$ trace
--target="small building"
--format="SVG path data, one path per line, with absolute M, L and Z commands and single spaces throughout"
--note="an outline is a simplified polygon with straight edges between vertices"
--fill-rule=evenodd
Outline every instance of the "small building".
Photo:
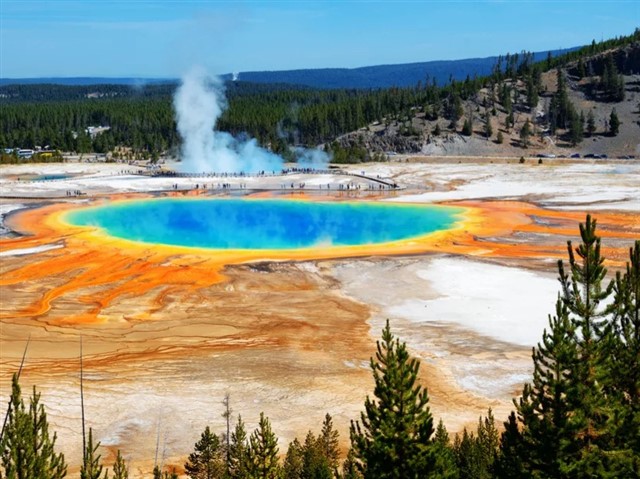
M 19 149 L 17 153 L 18 157 L 22 159 L 30 159 L 33 155 L 35 150 L 31 149 Z

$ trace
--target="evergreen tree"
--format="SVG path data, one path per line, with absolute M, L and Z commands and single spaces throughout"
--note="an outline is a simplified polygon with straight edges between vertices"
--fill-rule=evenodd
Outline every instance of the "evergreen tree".
M 499 436 L 495 424 L 494 417 L 490 409 L 486 418 L 480 417 L 475 435 L 469 432 L 465 428 L 461 438 L 457 436 L 453 448 L 457 466 L 461 478 L 478 479 L 489 479 L 495 476 L 493 474 L 494 463 L 497 457 L 499 445 Z
M 489 409 L 487 416 L 479 419 L 477 431 L 477 443 L 480 451 L 480 455 L 485 473 L 483 475 L 486 477 L 492 477 L 491 473 L 499 450 L 499 443 L 500 437 L 495 425 L 495 420 L 491 409 Z
M 531 135 L 531 125 L 529 120 L 528 118 L 520 131 L 520 137 L 521 143 L 523 148 L 528 148 L 529 143 L 529 139 Z
M 611 398 L 615 403 L 616 409 L 613 423 L 616 448 L 622 451 L 632 464 L 636 477 L 640 476 L 640 241 L 636 241 L 634 246 L 630 251 L 630 261 L 627 265 L 624 274 L 617 273 L 614 285 L 613 320 L 611 329 L 608 334 L 609 342 L 606 355 L 608 369 L 607 388 Z
M 195 443 L 194 450 L 189 456 L 185 466 L 185 471 L 191 479 L 212 479 L 222 477 L 225 469 L 223 455 L 219 437 L 211 432 L 209 426 L 207 426 L 201 436 L 200 440 Z
M 363 479 L 363 477 L 358 466 L 358 461 L 354 451 L 352 448 L 350 448 L 347 455 L 342 467 L 342 479 Z
M 433 461 L 431 449 L 431 436 L 433 432 L 433 421 L 428 405 L 429 400 L 427 390 L 417 383 L 417 379 L 420 365 L 418 360 L 410 357 L 405 344 L 393 337 L 388 320 L 382 334 L 382 341 L 377 342 L 376 358 L 371 358 L 370 363 L 375 383 L 374 394 L 376 401 L 367 397 L 365 404 L 365 412 L 361 412 L 361 421 L 351 422 L 351 443 L 365 478 L 376 478 L 380 479 L 393 478 L 403 479 L 428 477 L 433 468 Z
M 602 90 L 605 100 L 618 102 L 623 101 L 625 96 L 624 81 L 623 75 L 619 75 L 617 68 L 612 55 L 609 55 L 603 68 L 600 84 L 600 89 Z
M 503 144 L 504 140 L 504 136 L 502 132 L 500 131 L 499 130 L 496 139 L 496 143 L 501 144 Z
M 619 132 L 619 129 L 620 123 L 615 107 L 610 114 L 609 125 L 609 132 L 611 136 L 617 136 Z
M 570 126 L 571 112 L 575 110 L 568 97 L 565 76 L 561 69 L 557 69 L 557 92 L 553 97 L 549 105 L 549 118 L 551 131 L 555 134 L 557 129 L 566 129 Z
M 63 454 L 57 454 L 55 450 L 56 434 L 49 436 L 49 427 L 44 407 L 40 402 L 40 395 L 34 387 L 28 412 L 22 399 L 17 373 L 12 376 L 12 389 L 6 426 L 0 444 L 2 468 L 6 479 L 60 479 L 66 476 L 66 466 Z
M 472 124 L 470 120 L 471 119 L 465 119 L 464 124 L 463 122 L 462 134 L 466 136 L 471 136 L 472 134 Z
M 591 136 L 595 133 L 596 129 L 595 120 L 593 113 L 590 109 L 587 115 L 587 127 L 586 127 L 588 135 Z
M 247 455 L 247 464 L 248 476 L 252 479 L 274 479 L 278 478 L 280 471 L 278 460 L 278 454 L 277 439 L 271 428 L 268 418 L 261 413 L 258 427 L 251 435 L 249 441 L 250 446 Z
M 456 479 L 459 473 L 457 467 L 456 460 L 449 436 L 445 426 L 441 418 L 438 424 L 434 437 L 433 444 L 433 450 L 435 462 L 433 472 L 429 477 L 441 479 Z
M 515 412 L 512 411 L 508 419 L 504 424 L 504 430 L 501 436 L 499 453 L 495 463 L 494 471 L 497 478 L 502 479 L 525 479 L 531 477 L 531 471 L 524 466 L 523 459 L 527 452 L 523 450 L 524 446 L 522 435 L 519 429 L 518 422 Z
M 319 449 L 322 455 L 326 460 L 329 466 L 332 471 L 337 471 L 339 459 L 339 435 L 338 431 L 334 429 L 331 415 L 327 413 L 324 419 L 321 432 L 317 440 Z
M 603 284 L 607 271 L 604 265 L 604 259 L 600 254 L 600 238 L 595 234 L 597 222 L 588 215 L 586 223 L 580 225 L 580 235 L 583 242 L 574 250 L 570 241 L 568 242 L 569 264 L 569 274 L 565 274 L 563 262 L 559 262 L 559 269 L 563 303 L 572 315 L 571 321 L 578 334 L 574 337 L 578 352 L 577 360 L 572 369 L 572 383 L 568 393 L 568 403 L 573 406 L 569 424 L 574 433 L 573 446 L 580 451 L 567 465 L 567 471 L 571 471 L 575 474 L 587 473 L 595 467 L 599 467 L 604 459 L 600 454 L 599 445 L 603 443 L 607 418 L 606 407 L 601 380 L 601 354 L 600 341 L 603 335 L 608 309 L 599 307 L 611 293 L 613 286 L 612 282 L 603 288 Z
M 316 438 L 312 432 L 309 430 L 302 448 L 303 461 L 302 478 L 307 479 L 331 479 L 333 475 L 329 462 L 323 453 L 322 446 L 318 438 Z
M 578 351 L 577 360 L 571 372 L 571 387 L 566 396 L 573 411 L 568 420 L 575 437 L 572 445 L 577 449 L 573 459 L 567 465 L 566 472 L 574 477 L 589 475 L 605 476 L 609 473 L 628 475 L 629 462 L 615 445 L 615 433 L 610 426 L 616 414 L 605 387 L 609 373 L 606 368 L 609 352 L 607 331 L 611 329 L 609 317 L 614 307 L 604 306 L 613 289 L 613 281 L 605 283 L 607 271 L 604 265 L 604 259 L 600 254 L 600 239 L 596 234 L 596 221 L 587 215 L 586 223 L 580 225 L 581 244 L 574 250 L 569 242 L 569 273 L 565 274 L 563 264 L 559 263 L 560 280 L 562 285 L 562 300 L 572 315 L 571 321 L 576 330 L 575 343 Z
M 436 123 L 436 125 L 433 130 L 433 135 L 435 136 L 439 136 L 441 133 L 441 129 L 439 123 Z
M 505 126 L 508 131 L 515 125 L 515 120 L 514 115 L 512 110 L 509 110 L 505 120 Z
M 584 62 L 582 57 L 580 57 L 578 61 L 577 73 L 579 79 L 583 79 L 586 75 L 586 70 Z
M 113 479 L 128 479 L 128 469 L 125 462 L 120 450 L 118 448 L 116 459 L 113 465 Z
M 303 479 L 304 457 L 303 448 L 296 437 L 293 442 L 290 443 L 284 460 L 283 471 L 284 477 L 288 479 Z
M 560 472 L 562 466 L 569 461 L 568 457 L 574 442 L 574 433 L 569 428 L 568 424 L 571 408 L 567 401 L 567 393 L 570 388 L 569 373 L 575 364 L 577 354 L 574 342 L 574 329 L 570 321 L 567 307 L 559 297 L 556 303 L 556 317 L 549 316 L 549 329 L 544 331 L 542 341 L 532 352 L 534 367 L 532 382 L 525 384 L 521 398 L 515 403 L 519 421 L 522 425 L 522 444 L 512 425 L 510 438 L 514 440 L 514 444 L 508 444 L 511 453 L 518 452 L 518 457 L 510 456 L 502 458 L 502 465 L 509 463 L 522 463 L 524 470 L 529 472 L 533 477 L 564 477 Z
M 103 471 L 103 467 L 100 463 L 100 454 L 96 454 L 101 442 L 96 443 L 94 447 L 92 428 L 89 429 L 88 439 L 83 457 L 83 462 L 80 471 L 80 479 L 99 479 Z M 105 471 L 105 479 L 108 475 L 107 471 Z
M 462 435 L 456 435 L 453 447 L 456 460 L 456 464 L 461 478 L 470 479 L 476 479 L 484 477 L 483 459 L 480 456 L 480 450 L 477 444 L 477 439 L 473 433 L 464 428 Z
M 574 110 L 571 114 L 570 126 L 569 135 L 572 146 L 575 146 L 583 140 L 584 134 L 584 119 L 583 115 L 578 115 Z
M 489 115 L 485 115 L 485 135 L 488 140 L 493 134 L 493 129 L 490 116 Z
M 616 353 L 625 355 L 622 337 L 616 321 L 624 307 L 618 308 L 624 301 L 625 282 L 621 275 L 614 289 L 613 282 L 605 282 L 607 272 L 600 251 L 600 239 L 596 234 L 596 222 L 587 216 L 586 222 L 580 225 L 581 244 L 575 249 L 568 242 L 569 270 L 567 274 L 562 260 L 558 263 L 561 294 L 556 304 L 556 316 L 550 319 L 550 328 L 543 333 L 543 340 L 533 352 L 534 374 L 532 383 L 525 385 L 522 396 L 516 405 L 523 432 L 518 431 L 513 418 L 507 423 L 497 469 L 503 477 L 511 477 L 507 471 L 523 471 L 532 477 L 580 478 L 585 477 L 637 477 L 639 463 L 632 445 L 623 437 L 627 430 L 635 439 L 639 429 L 633 425 L 633 417 L 622 418 L 629 406 L 616 403 L 616 399 L 626 395 L 616 395 L 616 389 L 624 383 L 616 373 L 631 364 L 631 370 L 638 369 L 638 351 L 630 351 L 636 357 L 625 357 L 625 365 L 616 367 Z M 612 290 L 617 291 L 613 304 L 605 306 Z M 637 329 L 631 328 L 632 334 L 637 334 Z
M 229 454 L 229 476 L 233 479 L 244 479 L 248 478 L 247 463 L 247 452 L 248 448 L 247 441 L 247 436 L 244 423 L 239 414 L 237 423 L 234 430 L 231 434 L 231 440 Z

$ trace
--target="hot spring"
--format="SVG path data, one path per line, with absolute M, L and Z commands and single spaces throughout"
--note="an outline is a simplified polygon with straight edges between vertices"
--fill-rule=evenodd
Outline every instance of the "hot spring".
M 297 249 L 336 246 L 352 246 L 391 242 L 418 237 L 453 227 L 460 220 L 461 208 L 444 206 L 412 205 L 371 202 L 321 202 L 298 200 L 264 199 L 181 199 L 168 198 L 117 202 L 71 211 L 66 214 L 66 221 L 77 226 L 99 227 L 109 236 L 138 242 L 197 248 L 258 250 L 265 249 Z

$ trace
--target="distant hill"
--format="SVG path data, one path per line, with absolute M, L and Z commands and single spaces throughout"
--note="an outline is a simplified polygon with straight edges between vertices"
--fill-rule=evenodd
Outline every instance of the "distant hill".
M 35 78 L 0 78 L 0 86 L 18 84 L 26 85 L 39 84 L 50 84 L 71 86 L 108 85 L 142 86 L 152 84 L 176 83 L 179 80 L 173 79 L 147 78 L 128 77 L 39 77 Z
M 415 86 L 420 81 L 424 83 L 427 78 L 436 80 L 438 85 L 445 85 L 451 77 L 456 80 L 463 80 L 468 76 L 482 76 L 490 74 L 499 57 L 493 57 L 453 60 L 435 61 L 403 64 L 370 66 L 350 69 L 342 68 L 307 69 L 280 71 L 240 72 L 237 76 L 239 80 L 255 83 L 285 83 L 303 85 L 324 89 L 335 88 L 372 88 L 405 87 Z M 534 61 L 539 61 L 547 58 L 548 52 L 537 52 L 533 54 Z M 553 57 L 578 49 L 576 47 L 567 49 L 551 51 Z M 232 74 L 223 75 L 224 80 L 232 80 Z
M 463 80 L 468 76 L 481 76 L 490 74 L 499 57 L 492 57 L 455 60 L 447 60 L 402 64 L 370 66 L 349 69 L 345 68 L 304 69 L 294 70 L 241 72 L 237 75 L 239 80 L 252 83 L 270 84 L 274 83 L 296 85 L 325 89 L 352 88 L 360 89 L 416 86 L 419 81 L 424 83 L 427 78 L 435 79 L 438 85 L 446 84 L 450 79 Z M 14 84 L 50 84 L 79 86 L 104 84 L 138 86 L 177 83 L 177 79 L 141 78 L 73 77 L 63 78 L 49 77 L 47 78 L 0 78 L 0 86 Z M 542 60 L 547 57 L 548 52 L 535 52 L 534 61 Z M 574 47 L 550 52 L 555 56 L 578 49 Z M 226 81 L 232 81 L 234 74 L 229 73 L 220 76 Z
M 528 105 L 527 90 L 531 84 L 523 73 L 499 79 L 496 85 L 489 83 L 460 102 L 460 117 L 454 124 L 445 108 L 434 110 L 417 105 L 408 112 L 388 117 L 338 137 L 337 142 L 341 148 L 350 151 L 359 148 L 378 154 L 414 154 L 437 157 L 442 156 L 527 157 L 553 158 L 569 156 L 591 158 L 640 158 L 640 106 L 636 97 L 640 89 L 640 35 L 636 33 L 637 42 L 631 36 L 621 45 L 607 45 L 617 40 L 606 41 L 601 45 L 596 45 L 595 53 L 589 53 L 589 46 L 573 58 L 566 58 L 560 67 L 566 82 L 566 97 L 576 115 L 591 116 L 594 130 L 589 134 L 583 125 L 579 140 L 573 145 L 570 134 L 571 124 L 552 133 L 550 129 L 550 107 L 557 93 L 558 75 L 556 67 L 540 72 L 539 96 L 535 105 Z M 604 91 L 603 78 L 609 76 L 621 74 L 623 95 L 617 99 Z M 528 140 L 528 145 L 522 145 L 521 133 L 526 123 L 530 124 L 534 132 Z M 620 123 L 618 133 L 611 134 L 609 124 L 614 109 Z M 508 110 L 500 92 L 509 91 L 510 106 Z M 507 122 L 510 110 L 513 115 L 512 123 Z M 469 124 L 469 131 L 464 133 L 464 124 Z M 487 121 L 492 127 L 487 130 Z

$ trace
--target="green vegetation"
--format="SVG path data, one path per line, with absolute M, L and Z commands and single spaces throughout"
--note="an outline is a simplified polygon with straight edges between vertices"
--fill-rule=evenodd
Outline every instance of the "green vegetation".
M 428 392 L 417 381 L 420 364 L 418 360 L 411 358 L 405 344 L 392 336 L 388 319 L 382 334 L 382 341 L 378 341 L 376 357 L 370 361 L 375 383 L 374 393 L 376 401 L 367 397 L 360 421 L 352 422 L 350 431 L 353 450 L 358 462 L 358 467 L 364 478 L 425 478 L 433 470 L 434 460 L 431 448 L 431 437 L 434 431 L 433 419 L 428 406 Z
M 580 227 L 581 242 L 576 248 L 568 241 L 568 264 L 558 261 L 560 292 L 541 342 L 532 350 L 533 376 L 514 403 L 515 409 L 506 420 L 501 434 L 491 410 L 479 420 L 475 431 L 465 429 L 452 440 L 441 420 L 434 431 L 427 390 L 418 381 L 420 362 L 410 356 L 405 343 L 393 336 L 388 320 L 370 364 L 374 381 L 373 398 L 367 397 L 360 420 L 350 423 L 351 448 L 340 470 L 337 432 L 328 413 L 317 436 L 309 430 L 303 443 L 294 438 L 281 462 L 276 438 L 268 418 L 262 412 L 259 423 L 248 439 L 241 417 L 231 435 L 229 452 L 223 439 L 206 427 L 184 467 L 191 479 L 233 478 L 342 479 L 386 478 L 567 478 L 640 478 L 640 239 L 632 246 L 626 268 L 608 281 L 595 221 L 589 215 Z M 35 390 L 26 411 L 17 378 L 14 374 L 6 429 L 2 438 L 0 477 L 11 479 L 61 479 L 67 474 L 63 455 L 55 452 L 56 436 L 50 437 L 45 411 Z M 81 473 L 81 477 L 102 478 L 102 464 L 90 429 Z M 119 450 L 113 469 L 113 477 L 123 479 L 129 475 Z M 156 467 L 153 478 L 168 479 L 178 476 Z
M 428 80 L 412 88 L 319 90 L 284 84 L 267 85 L 233 82 L 226 85 L 228 108 L 219 120 L 217 128 L 235 134 L 248 134 L 280 155 L 288 156 L 290 146 L 314 146 L 333 142 L 340 136 L 376 122 L 382 124 L 401 123 L 400 134 L 413 137 L 421 133 L 410 122 L 417 114 L 432 122 L 443 116 L 449 122 L 449 128 L 455 132 L 464 113 L 463 101 L 478 101 L 478 93 L 483 87 L 489 92 L 483 106 L 496 115 L 499 107 L 506 115 L 506 130 L 515 127 L 515 113 L 528 113 L 536 108 L 542 95 L 547 96 L 541 81 L 542 73 L 555 67 L 558 71 L 558 90 L 552 97 L 546 121 L 553 135 L 560 130 L 573 145 L 583 138 L 579 132 L 577 114 L 567 95 L 565 71 L 584 79 L 584 92 L 598 100 L 616 102 L 624 99 L 624 81 L 611 50 L 640 41 L 640 29 L 633 34 L 592 44 L 575 51 L 536 63 L 531 53 L 526 52 L 499 58 L 491 75 L 450 82 L 441 88 Z M 0 148 L 32 148 L 40 146 L 63 151 L 105 153 L 119 147 L 129 148 L 128 157 L 152 157 L 180 145 L 171 103 L 176 84 L 158 84 L 136 88 L 119 85 L 65 86 L 57 85 L 9 85 L 0 88 L 3 113 L 0 117 Z M 110 129 L 91 138 L 85 131 L 88 126 L 109 125 Z M 471 136 L 473 128 L 473 116 L 468 114 L 461 133 Z M 337 162 L 360 161 L 358 155 L 352 157 L 349 152 L 346 157 L 338 155 Z M 602 60 L 592 61 L 591 56 L 604 55 Z
M 223 476 L 224 469 L 223 451 L 219 437 L 211 432 L 207 425 L 199 441 L 195 443 L 194 452 L 189 455 L 185 468 L 185 472 L 191 477 L 195 479 L 213 479 Z
M 617 114 L 617 113 L 614 107 L 610 115 L 609 122 L 609 132 L 611 136 L 616 136 L 619 132 L 620 121 Z
M 55 163 L 65 161 L 59 151 L 46 151 L 48 152 L 36 153 L 30 158 L 19 158 L 16 153 L 6 153 L 4 152 L 0 153 L 0 164 L 36 163 Z
M 12 389 L 8 411 L 6 427 L 0 440 L 1 464 L 0 477 L 8 479 L 60 479 L 66 476 L 67 467 L 63 455 L 55 452 L 56 434 L 51 437 L 49 431 L 49 427 L 44 407 L 40 402 L 40 395 L 34 388 L 27 411 L 22 397 L 17 374 L 13 374 Z

